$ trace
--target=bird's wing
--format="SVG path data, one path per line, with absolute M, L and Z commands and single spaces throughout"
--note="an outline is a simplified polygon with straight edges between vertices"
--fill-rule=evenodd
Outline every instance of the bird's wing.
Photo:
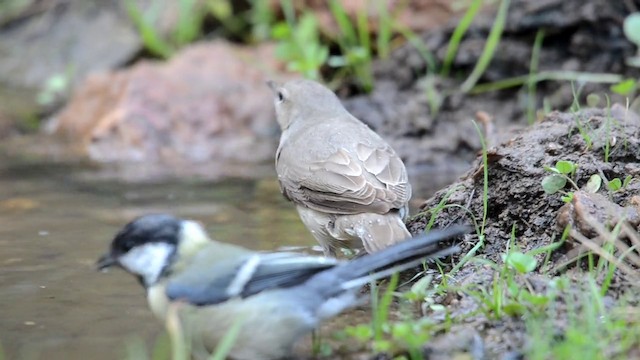
M 308 161 L 302 161 L 298 154 L 289 151 L 277 154 L 281 157 L 276 164 L 278 170 L 281 189 L 284 195 L 292 201 L 318 211 L 342 214 L 352 214 L 366 212 L 386 213 L 393 209 L 403 208 L 411 196 L 411 189 L 403 162 L 387 144 L 371 144 L 359 143 L 354 146 L 346 147 L 338 147 L 336 151 L 325 157 L 320 156 Z
M 201 266 L 195 265 L 187 268 L 179 274 L 172 276 L 166 287 L 166 295 L 173 300 L 184 300 L 195 305 L 208 305 L 220 303 L 232 298 L 252 296 L 265 290 L 291 287 L 301 284 L 315 274 L 338 264 L 338 260 L 330 258 L 309 256 L 293 253 L 254 253 L 255 254 L 240 259 Z

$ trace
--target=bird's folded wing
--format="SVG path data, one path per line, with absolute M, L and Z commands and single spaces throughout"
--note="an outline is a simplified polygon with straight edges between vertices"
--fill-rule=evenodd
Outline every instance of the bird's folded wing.
M 383 214 L 393 209 L 404 207 L 411 195 L 411 191 L 405 167 L 400 158 L 388 147 L 374 147 L 359 143 L 352 152 L 342 148 L 326 158 L 314 161 L 309 164 L 291 159 L 279 159 L 278 164 L 279 176 L 282 192 L 291 200 L 315 210 L 333 213 L 351 214 L 363 212 L 375 212 Z
M 308 256 L 294 253 L 258 253 L 235 261 L 229 262 L 190 267 L 181 273 L 172 277 L 166 287 L 166 295 L 173 300 L 183 300 L 195 305 L 208 305 L 220 303 L 232 298 L 240 297 L 244 298 L 266 290 L 291 287 L 301 284 L 315 274 L 338 264 L 338 260 L 329 258 Z

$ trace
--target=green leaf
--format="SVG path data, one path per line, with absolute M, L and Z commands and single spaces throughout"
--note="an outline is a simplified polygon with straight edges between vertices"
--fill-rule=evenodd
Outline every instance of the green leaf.
M 527 291 L 523 291 L 525 292 L 522 292 L 522 298 L 530 303 L 535 306 L 543 306 L 547 305 L 550 301 L 551 300 L 549 296 L 545 295 L 540 295 L 532 294 Z
M 640 57 L 636 56 L 635 57 L 631 57 L 626 59 L 625 62 L 628 66 L 635 67 L 640 67 Z
M 366 325 L 359 325 L 355 326 L 350 326 L 345 329 L 345 333 L 350 336 L 355 338 L 361 341 L 368 341 L 373 338 L 373 331 L 371 327 Z
M 588 94 L 586 98 L 587 106 L 593 108 L 598 107 L 599 104 L 601 100 L 599 95 L 594 93 Z
M 602 182 L 602 178 L 597 174 L 595 174 L 590 177 L 585 187 L 585 191 L 589 193 L 595 193 L 600 189 Z
M 506 263 L 517 271 L 522 274 L 528 273 L 534 270 L 537 264 L 537 260 L 532 255 L 526 254 L 519 252 L 512 252 L 507 255 L 506 259 Z
M 512 302 L 508 304 L 506 304 L 503 308 L 503 310 L 507 315 L 512 316 L 519 316 L 524 314 L 526 310 L 525 306 L 516 302 Z
M 336 55 L 329 57 L 328 62 L 327 64 L 332 67 L 341 67 L 345 66 L 349 63 L 348 62 L 344 56 L 339 56 Z
M 391 350 L 392 348 L 392 344 L 390 341 L 386 340 L 375 340 L 373 346 L 374 350 L 378 352 L 387 352 Z
M 427 290 L 431 284 L 433 278 L 434 277 L 430 275 L 426 275 L 422 277 L 411 286 L 411 288 L 410 292 L 413 293 L 422 295 L 424 297 L 426 294 Z
M 561 160 L 556 163 L 556 164 L 555 168 L 562 174 L 568 174 L 572 173 L 575 169 L 576 167 L 574 163 L 570 161 Z
M 613 92 L 623 96 L 628 96 L 632 94 L 635 90 L 637 85 L 637 81 L 633 78 L 629 78 L 611 86 L 610 89 Z
M 636 12 L 629 15 L 625 18 L 623 26 L 623 30 L 625 35 L 629 40 L 635 44 L 640 47 L 640 13 Z
M 229 0 L 217 0 L 215 1 L 209 1 L 208 6 L 209 4 L 209 10 L 213 16 L 219 19 L 225 19 L 228 17 L 232 16 L 233 11 L 231 3 Z
M 560 173 L 556 168 L 552 167 L 551 167 L 544 165 L 543 168 L 545 171 L 552 172 L 559 174 Z
M 619 178 L 615 178 L 608 182 L 608 189 L 615 192 L 616 191 L 620 190 L 622 187 L 622 182 Z
M 393 324 L 392 328 L 391 329 L 391 334 L 393 338 L 399 339 L 403 339 L 414 335 L 415 332 L 413 328 L 409 323 L 406 323 L 402 322 L 404 323 L 399 323 Z
M 622 188 L 626 188 L 631 181 L 632 180 L 632 176 L 631 175 L 627 175 L 624 180 L 622 186 Z
M 573 192 L 571 192 L 561 197 L 561 200 L 566 203 L 568 203 L 572 201 L 574 196 Z
M 290 36 L 292 31 L 291 30 L 290 26 L 285 22 L 279 22 L 272 27 L 271 34 L 274 39 L 279 40 L 285 39 L 289 37 Z
M 68 86 L 69 81 L 67 76 L 63 73 L 59 73 L 50 77 L 46 82 L 46 88 L 54 93 L 58 93 L 64 91 Z
M 553 194 L 557 192 L 565 187 L 567 181 L 565 177 L 557 174 L 547 176 L 543 179 L 541 184 L 546 194 Z

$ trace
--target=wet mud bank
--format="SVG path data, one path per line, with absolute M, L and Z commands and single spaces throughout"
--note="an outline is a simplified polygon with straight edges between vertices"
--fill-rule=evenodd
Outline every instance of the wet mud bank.
M 550 249 L 537 255 L 537 265 L 534 270 L 517 279 L 517 283 L 536 294 L 545 294 L 554 284 L 557 274 L 566 274 L 571 279 L 557 315 L 557 332 L 561 335 L 567 323 L 568 311 L 565 304 L 572 302 L 571 296 L 579 297 L 586 289 L 584 274 L 588 260 L 584 255 L 590 243 L 603 246 L 603 237 L 624 219 L 623 234 L 616 239 L 627 253 L 614 273 L 607 298 L 611 306 L 638 281 L 638 249 L 631 249 L 640 228 L 640 116 L 619 105 L 607 109 L 587 109 L 573 113 L 552 112 L 536 125 L 514 133 L 512 138 L 486 150 L 487 184 L 485 193 L 485 163 L 481 155 L 476 159 L 471 169 L 457 181 L 441 190 L 421 206 L 421 212 L 409 221 L 409 228 L 416 235 L 428 226 L 439 228 L 455 223 L 467 223 L 475 226 L 477 232 L 460 244 L 462 251 L 452 262 L 457 263 L 470 253 L 486 262 L 467 262 L 453 277 L 461 288 L 469 285 L 487 289 L 495 285 L 500 267 L 488 266 L 487 263 L 502 264 L 509 249 L 516 248 L 525 253 L 544 248 Z M 525 319 L 518 316 L 517 306 L 526 306 L 526 301 L 515 305 L 514 316 L 498 319 L 485 316 L 482 310 L 484 305 L 463 290 L 454 295 L 449 294 L 441 299 L 453 316 L 468 316 L 463 324 L 456 324 L 451 332 L 441 337 L 449 338 L 458 333 L 467 339 L 472 332 L 469 351 L 478 346 L 488 359 L 520 354 L 530 343 L 525 332 Z M 544 178 L 554 174 L 553 169 L 559 161 L 571 162 L 575 167 L 561 193 L 547 194 L 542 186 Z M 434 341 L 429 351 L 451 353 L 450 341 Z M 614 191 L 609 184 L 628 177 L 625 186 Z M 597 174 L 603 182 L 596 188 L 590 179 Z M 616 247 L 612 254 L 619 258 L 622 252 Z M 563 232 L 568 226 L 571 230 L 563 240 Z M 482 234 L 482 245 L 477 244 L 480 240 L 478 234 Z

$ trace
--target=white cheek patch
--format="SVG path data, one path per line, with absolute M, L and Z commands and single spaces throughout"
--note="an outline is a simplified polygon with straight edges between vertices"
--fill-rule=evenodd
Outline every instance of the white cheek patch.
M 163 269 L 167 264 L 174 250 L 174 245 L 166 243 L 148 243 L 134 248 L 119 258 L 119 262 L 125 269 L 134 274 L 141 276 L 147 286 L 154 284 L 158 279 Z

